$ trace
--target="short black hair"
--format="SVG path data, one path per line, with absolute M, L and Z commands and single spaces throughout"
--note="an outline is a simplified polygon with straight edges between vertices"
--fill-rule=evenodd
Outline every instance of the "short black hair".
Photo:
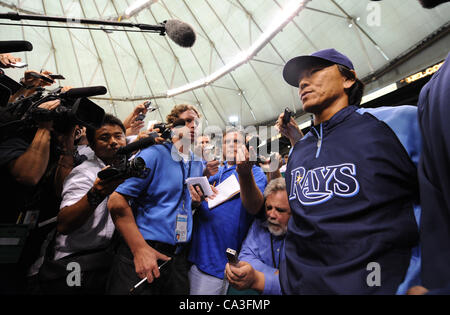
M 360 106 L 364 92 L 364 90 L 365 86 L 363 82 L 357 78 L 355 72 L 351 71 L 350 69 L 346 67 L 341 65 L 337 65 L 340 72 L 343 76 L 351 80 L 355 80 L 355 82 L 350 89 L 345 89 L 345 91 L 349 98 L 349 105 L 351 105 Z
M 98 129 L 91 128 L 87 128 L 86 133 L 86 137 L 88 141 L 90 146 L 93 147 L 95 143 L 95 131 L 99 129 L 105 125 L 116 125 L 120 127 L 123 131 L 125 135 L 126 134 L 126 130 L 121 120 L 114 116 L 110 114 L 105 114 L 103 121 L 101 125 Z

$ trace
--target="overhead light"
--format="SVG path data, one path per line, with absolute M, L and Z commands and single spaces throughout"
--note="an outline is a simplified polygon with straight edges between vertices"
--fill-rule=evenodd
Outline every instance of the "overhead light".
M 195 89 L 203 87 L 216 81 L 252 59 L 296 16 L 298 15 L 310 0 L 301 0 L 303 1 L 293 0 L 274 18 L 274 20 L 259 38 L 252 44 L 250 48 L 237 54 L 231 61 L 221 68 L 205 78 L 201 79 L 178 88 L 167 91 L 167 97 L 171 97 L 180 94 L 188 92 Z
M 229 118 L 229 122 L 233 124 L 233 123 L 237 123 L 239 121 L 239 117 L 237 116 L 230 116 Z
M 147 8 L 158 1 L 159 0 L 138 0 L 133 3 L 125 10 L 124 17 L 128 19 L 129 18 L 137 14 L 143 10 Z

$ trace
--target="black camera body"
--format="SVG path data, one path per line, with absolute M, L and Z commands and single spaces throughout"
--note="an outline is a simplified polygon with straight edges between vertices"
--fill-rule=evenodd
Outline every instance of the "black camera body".
M 106 169 L 99 172 L 97 176 L 102 180 L 128 179 L 132 177 L 145 178 L 147 175 L 147 170 L 145 162 L 142 158 L 138 157 L 128 160 L 128 156 L 124 154 L 118 154 L 115 158 L 113 163 Z
M 172 138 L 173 137 L 173 133 L 172 131 L 167 124 L 163 123 L 158 123 L 160 124 L 155 124 L 153 127 L 153 129 L 159 129 L 159 133 L 161 134 L 161 138 L 168 140 Z
M 98 129 L 101 125 L 104 119 L 105 111 L 100 107 L 86 97 L 76 98 L 71 98 L 65 93 L 60 92 L 61 89 L 57 89 L 46 96 L 33 103 L 23 118 L 37 122 L 48 121 L 53 121 L 55 130 L 62 132 L 67 131 L 76 124 L 82 125 L 89 128 Z M 51 111 L 37 107 L 44 103 L 53 100 L 60 100 L 61 104 L 56 109 Z
M 103 90 L 98 87 L 82 88 L 70 90 L 67 92 L 62 92 L 62 88 L 51 91 L 45 96 L 43 88 L 37 88 L 34 94 L 26 98 L 21 99 L 13 103 L 9 103 L 1 108 L 3 117 L 0 121 L 1 136 L 6 137 L 19 130 L 36 128 L 39 122 L 48 121 L 54 121 L 53 127 L 58 132 L 64 133 L 70 130 L 76 124 L 92 128 L 97 129 L 101 126 L 106 112 L 100 107 L 88 99 L 87 96 L 91 96 L 93 93 L 102 94 Z M 42 104 L 54 100 L 60 100 L 60 105 L 52 111 L 38 107 Z

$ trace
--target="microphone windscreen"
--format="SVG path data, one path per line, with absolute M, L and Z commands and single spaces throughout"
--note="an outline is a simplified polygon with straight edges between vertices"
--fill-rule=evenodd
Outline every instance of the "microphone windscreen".
M 0 54 L 16 52 L 28 51 L 32 51 L 33 47 L 31 43 L 27 41 L 0 41 Z
M 177 44 L 182 47 L 188 48 L 193 46 L 196 40 L 196 34 L 192 27 L 188 24 L 178 20 L 169 20 L 164 22 L 166 30 L 167 35 Z
M 92 87 L 76 88 L 71 89 L 64 93 L 65 97 L 74 99 L 87 97 L 99 95 L 103 95 L 107 93 L 107 89 L 103 86 L 96 86 Z

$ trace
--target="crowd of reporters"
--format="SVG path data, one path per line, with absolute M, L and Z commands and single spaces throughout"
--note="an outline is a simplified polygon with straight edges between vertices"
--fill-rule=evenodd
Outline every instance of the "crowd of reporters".
M 51 91 L 44 89 L 56 82 L 49 71 L 26 71 L 20 83 L 15 84 L 5 78 L 1 106 L 0 171 L 2 179 L 1 241 L 0 294 L 164 294 L 191 295 L 230 294 L 232 288 L 267 294 L 404 294 L 410 287 L 422 284 L 420 277 L 421 259 L 419 229 L 421 212 L 419 190 L 422 179 L 418 167 L 421 150 L 417 108 L 410 106 L 374 109 L 359 108 L 364 87 L 357 78 L 352 61 L 332 48 L 292 59 L 284 68 L 285 82 L 299 88 L 304 108 L 314 114 L 314 125 L 305 137 L 288 111 L 278 117 L 276 127 L 291 143 L 292 150 L 282 158 L 279 154 L 267 159 L 259 155 L 241 128 L 228 129 L 214 145 L 209 137 L 198 133 L 201 115 L 194 105 L 175 105 L 164 122 L 145 128 L 143 118 L 151 109 L 148 103 L 139 104 L 123 121 L 105 112 L 86 98 L 105 92 L 98 89 L 84 90 L 61 87 Z M 234 178 L 238 181 L 240 191 L 212 207 L 209 203 L 220 193 L 215 187 Z M 374 260 L 383 265 L 382 285 L 372 284 L 365 276 Z M 186 184 L 187 178 L 207 177 L 212 193 L 207 196 L 201 187 Z M 312 88 L 322 77 L 325 99 L 314 100 Z M 21 60 L 4 53 L 0 58 L 3 69 Z M 441 72 L 448 73 L 448 60 Z M 266 168 L 275 159 L 276 168 Z M 231 248 L 238 253 L 229 258 Z M 419 293 L 426 293 L 426 289 L 419 287 Z

